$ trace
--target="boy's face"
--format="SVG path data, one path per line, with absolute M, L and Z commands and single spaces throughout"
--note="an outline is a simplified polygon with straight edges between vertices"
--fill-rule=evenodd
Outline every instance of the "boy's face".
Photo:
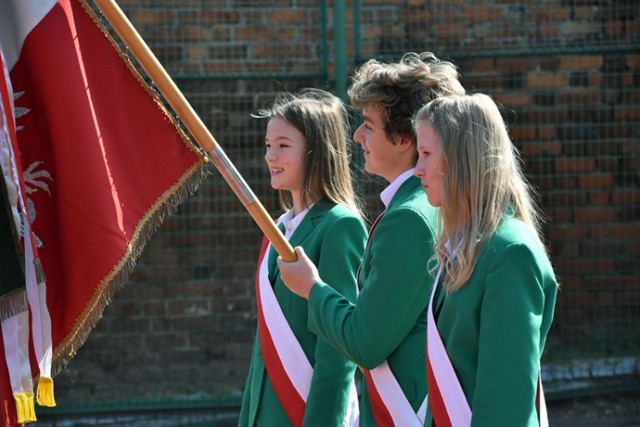
M 365 162 L 364 168 L 366 172 L 384 177 L 391 182 L 395 177 L 390 177 L 391 170 L 390 166 L 394 164 L 395 156 L 394 144 L 385 132 L 380 110 L 374 106 L 365 106 L 362 111 L 363 118 L 363 122 L 354 133 L 353 140 L 361 145 L 363 150 Z

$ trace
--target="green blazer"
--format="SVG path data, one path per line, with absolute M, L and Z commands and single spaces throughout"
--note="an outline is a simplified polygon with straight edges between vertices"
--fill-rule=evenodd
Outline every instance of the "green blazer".
M 309 296 L 309 328 L 363 368 L 373 369 L 386 359 L 405 395 L 416 412 L 427 394 L 426 373 L 426 308 L 434 279 L 428 270 L 428 262 L 433 253 L 436 209 L 430 206 L 418 179 L 412 176 L 401 185 L 385 210 L 384 215 L 371 234 L 363 258 L 359 275 L 360 293 L 354 306 L 334 289 L 338 283 L 321 274 L 322 281 L 314 285 Z M 375 426 L 365 383 L 361 401 L 360 426 Z
M 314 370 L 305 412 L 304 425 L 325 426 L 340 426 L 345 413 L 355 369 L 355 365 L 321 339 L 307 329 L 307 301 L 288 290 L 282 282 L 276 260 L 277 254 L 272 247 L 269 256 L 269 270 L 276 297 L 291 328 Z M 354 301 L 356 297 L 356 274 L 366 241 L 366 228 L 361 218 L 343 206 L 320 201 L 313 206 L 290 238 L 291 246 L 302 246 L 305 252 L 318 268 L 321 275 L 328 278 L 348 301 Z M 274 392 L 266 372 L 261 353 L 259 338 L 256 333 L 249 372 L 244 392 L 238 426 L 266 425 L 271 426 L 286 426 L 290 423 Z
M 480 251 L 477 263 L 469 280 L 460 290 L 448 296 L 440 286 L 434 301 L 434 311 L 437 327 L 472 411 L 472 426 L 510 427 L 515 426 L 539 426 L 535 402 L 540 362 L 549 328 L 552 322 L 557 290 L 557 284 L 551 264 L 544 249 L 531 230 L 510 215 Z M 428 409 L 426 425 L 432 425 L 431 413 Z

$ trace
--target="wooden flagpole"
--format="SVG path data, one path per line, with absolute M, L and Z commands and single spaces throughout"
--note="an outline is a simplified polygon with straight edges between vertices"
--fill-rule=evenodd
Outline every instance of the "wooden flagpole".
M 153 53 L 114 0 L 94 0 L 110 23 L 171 106 L 201 147 L 207 152 L 213 163 L 282 258 L 286 261 L 295 261 L 297 258 L 291 246 L 277 227 L 253 192 L 211 134 Z

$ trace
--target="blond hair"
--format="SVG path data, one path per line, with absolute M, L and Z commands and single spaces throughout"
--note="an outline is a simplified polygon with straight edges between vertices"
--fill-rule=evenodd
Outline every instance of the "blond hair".
M 489 96 L 482 94 L 454 96 L 436 99 L 423 107 L 414 118 L 414 125 L 417 129 L 422 124 L 432 125 L 440 140 L 442 152 L 441 169 L 443 175 L 443 199 L 440 211 L 440 228 L 436 241 L 435 256 L 444 268 L 444 285 L 448 292 L 455 292 L 466 283 L 473 271 L 479 251 L 496 230 L 505 215 L 512 214 L 533 230 L 542 243 L 541 230 L 542 219 L 533 199 L 533 192 L 522 171 L 520 157 L 508 134 L 506 125 L 497 106 Z

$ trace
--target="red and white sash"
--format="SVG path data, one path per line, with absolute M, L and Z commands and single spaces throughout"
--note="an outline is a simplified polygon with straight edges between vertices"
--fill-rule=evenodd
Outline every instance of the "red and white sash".
M 428 308 L 427 345 L 427 372 L 429 391 L 429 403 L 435 425 L 439 427 L 465 427 L 471 424 L 472 413 L 438 331 L 433 314 L 433 301 L 442 271 L 441 266 L 434 284 Z M 536 400 L 541 427 L 548 427 L 547 413 L 540 375 L 538 381 L 538 389 Z
M 423 427 L 426 413 L 427 401 L 426 396 L 423 402 L 417 413 L 413 409 L 396 379 L 389 367 L 388 363 L 385 360 L 383 363 L 372 370 L 364 370 L 364 375 L 367 386 L 367 391 L 372 410 L 373 416 L 378 426 L 394 426 Z
M 262 353 L 268 375 L 277 397 L 289 419 L 294 426 L 302 425 L 307 397 L 310 391 L 313 369 L 285 317 L 277 300 L 268 276 L 268 254 L 271 246 L 266 238 L 263 239 L 256 277 L 256 288 L 258 315 L 258 331 Z M 357 391 L 352 381 L 347 411 L 342 425 L 346 427 L 357 426 L 359 412 Z

